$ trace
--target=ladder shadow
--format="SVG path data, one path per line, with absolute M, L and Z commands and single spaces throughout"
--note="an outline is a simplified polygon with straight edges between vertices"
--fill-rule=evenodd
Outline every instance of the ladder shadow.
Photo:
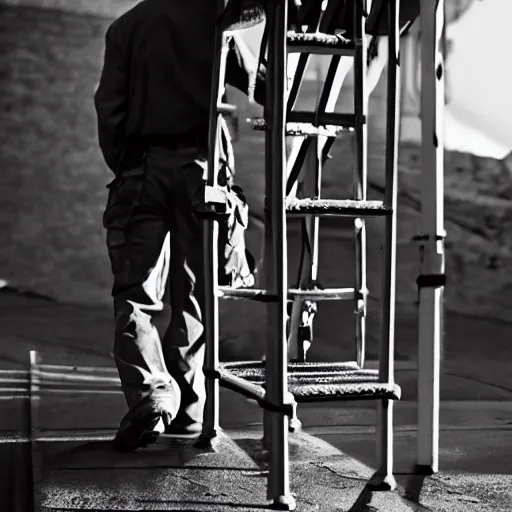
M 192 510 L 206 506 L 230 510 L 249 509 L 261 510 L 268 507 L 262 493 L 242 492 L 240 496 L 233 492 L 232 486 L 222 483 L 228 480 L 238 481 L 243 473 L 242 481 L 248 479 L 248 488 L 261 479 L 263 473 L 249 461 L 242 458 L 229 439 L 221 439 L 219 445 L 209 448 L 195 448 L 195 439 L 174 438 L 161 440 L 143 450 L 125 453 L 119 452 L 112 447 L 111 440 L 84 442 L 61 447 L 60 452 L 46 458 L 46 470 L 36 485 L 38 503 L 52 504 L 57 498 L 52 490 L 58 488 L 69 489 L 66 478 L 80 478 L 86 490 L 93 478 L 105 478 L 114 489 L 130 490 L 138 507 L 149 506 L 152 511 L 177 506 Z M 153 494 L 146 492 L 157 477 L 168 482 L 169 492 Z M 212 481 L 217 473 L 220 484 L 213 487 Z M 46 446 L 46 451 L 51 453 L 52 447 Z M 230 446 L 232 454 L 228 453 Z
M 355 475 L 350 470 L 339 473 L 340 479 L 345 479 L 352 482 L 357 481 L 357 487 L 363 486 L 353 504 L 345 504 L 339 512 L 377 512 L 384 498 L 378 498 L 376 503 L 375 498 L 389 493 L 393 494 L 392 502 L 403 502 L 406 506 L 417 505 L 421 508 L 420 495 L 427 475 L 413 473 L 416 467 L 409 472 L 395 473 L 398 481 L 398 490 L 388 491 L 379 490 L 372 486 L 372 476 Z M 235 440 L 238 446 L 253 459 L 263 471 L 260 477 L 266 477 L 268 473 L 268 467 L 262 454 L 262 445 L 260 437 L 248 436 L 243 436 Z M 300 463 L 302 449 L 305 445 L 289 442 L 291 464 Z M 371 465 L 366 456 L 358 456 L 353 453 L 349 453 L 342 450 L 343 454 L 357 462 L 369 467 Z M 299 496 L 298 501 L 304 500 L 307 496 Z M 305 458 L 309 459 L 308 455 L 312 455 L 310 451 Z M 293 466 L 291 470 L 293 475 Z
M 373 496 L 373 491 L 366 485 L 358 497 L 354 504 L 347 512 L 373 512 L 377 510 L 373 507 L 369 506 Z
M 418 505 L 423 511 L 423 508 L 420 503 L 420 495 L 426 475 L 410 475 L 404 492 L 399 493 L 400 500 L 407 505 Z M 372 500 L 375 494 L 382 491 L 373 491 L 367 483 L 353 505 L 345 512 L 376 512 L 380 509 L 371 505 Z
M 267 464 L 262 452 L 262 442 L 261 435 L 253 433 L 233 438 L 232 442 L 255 464 L 251 469 L 244 464 L 229 464 L 229 459 L 222 456 L 213 464 L 203 466 L 194 463 L 194 458 L 205 451 L 193 447 L 194 440 L 188 439 L 183 443 L 174 444 L 174 449 L 160 445 L 134 454 L 116 454 L 105 437 L 112 437 L 113 431 L 105 434 L 105 430 L 87 429 L 80 439 L 72 440 L 73 432 L 68 432 L 67 440 L 58 441 L 59 431 L 53 437 L 56 441 L 37 443 L 38 449 L 42 451 L 41 481 L 48 476 L 51 468 L 56 461 L 58 469 L 92 470 L 113 467 L 124 470 L 159 469 L 169 469 L 184 476 L 176 476 L 180 480 L 187 477 L 181 470 L 243 471 L 260 481 L 267 476 Z M 118 380 L 113 369 L 95 368 L 73 368 L 60 365 L 41 365 L 41 376 L 44 384 L 47 377 L 53 383 L 54 389 L 78 394 L 98 392 L 102 388 L 108 388 L 109 392 L 118 392 Z M 28 380 L 29 372 L 5 371 L 0 374 L 4 385 L 8 385 L 21 394 L 23 400 L 29 399 L 30 389 Z M 359 485 L 365 485 L 351 508 L 346 508 L 347 512 L 371 512 L 376 510 L 371 503 L 374 492 L 362 479 Z M 254 509 L 265 507 L 255 499 L 241 497 L 240 503 L 228 503 L 229 496 L 218 495 L 213 492 L 207 504 Z M 419 478 L 415 475 L 410 475 L 404 496 L 401 499 L 418 503 L 424 478 Z M 368 457 L 356 447 L 351 445 L 348 450 L 342 449 L 348 455 L 362 462 Z M 301 445 L 297 439 L 297 443 L 290 443 L 290 459 L 300 458 Z M 200 506 L 204 503 L 197 497 L 189 496 L 193 501 L 185 501 L 190 506 Z M 164 501 L 167 506 L 173 503 L 172 496 L 170 501 Z M 89 439 L 96 436 L 106 440 Z M 58 453 L 50 454 L 56 448 Z M 213 456 L 216 450 L 211 450 Z
M 420 505 L 421 490 L 422 491 L 425 481 L 428 475 L 418 473 L 405 474 L 397 475 L 398 476 L 406 476 L 404 487 L 404 497 L 408 500 Z

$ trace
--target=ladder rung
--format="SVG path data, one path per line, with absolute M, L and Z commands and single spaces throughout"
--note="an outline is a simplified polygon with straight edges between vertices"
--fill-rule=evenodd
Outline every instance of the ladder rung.
M 356 124 L 356 116 L 353 114 L 324 112 L 322 113 L 318 124 L 322 126 L 329 125 L 339 126 L 345 128 L 354 128 Z M 298 111 L 290 111 L 287 116 L 287 121 L 291 123 L 304 123 L 313 124 L 315 121 L 316 112 Z M 366 122 L 366 118 L 364 115 L 361 120 L 363 124 Z
M 353 128 L 349 127 L 348 128 L 341 126 L 329 125 L 317 127 L 310 123 L 287 122 L 285 133 L 288 136 L 318 136 L 335 137 L 343 132 L 353 131 Z M 263 118 L 249 118 L 248 122 L 252 125 L 253 129 L 260 131 L 265 131 L 269 128 L 266 122 Z
M 249 288 L 235 288 L 224 286 L 219 286 L 216 293 L 217 297 L 225 299 L 248 299 L 256 301 L 265 302 L 271 302 L 274 298 L 268 294 L 267 294 L 266 290 L 261 289 Z
M 226 115 L 235 113 L 237 111 L 237 107 L 234 105 L 229 104 L 225 103 L 219 103 L 217 107 L 217 111 L 219 114 Z
M 288 51 L 291 53 L 302 53 L 340 55 L 348 55 L 353 56 L 355 51 L 355 42 L 336 35 L 321 33 L 300 33 L 293 31 L 288 31 L 287 38 Z
M 298 403 L 327 401 L 369 400 L 378 400 L 383 399 L 396 400 L 400 400 L 401 394 L 401 389 L 397 384 L 391 383 L 367 382 L 360 382 L 358 383 L 335 383 L 331 384 L 323 383 L 322 384 L 290 385 L 288 389 Z
M 299 289 L 290 289 L 287 297 L 291 300 L 295 298 L 300 298 L 304 300 L 318 301 L 337 300 L 352 300 L 355 296 L 355 292 L 354 288 L 334 288 L 325 290 L 317 289 L 313 290 Z M 267 291 L 262 289 L 221 287 L 217 287 L 217 295 L 219 298 L 234 299 L 249 299 L 262 302 L 269 302 L 277 300 L 276 296 L 267 293 Z
M 288 382 L 289 390 L 294 396 L 297 402 L 310 402 L 327 400 L 380 399 L 385 398 L 399 400 L 401 393 L 400 387 L 392 382 L 379 382 L 378 370 L 362 369 L 354 363 L 296 363 L 288 362 Z M 231 375 L 236 378 L 243 379 L 256 385 L 265 386 L 265 363 L 261 362 L 240 363 L 235 362 L 220 364 L 220 373 L 224 375 Z
M 291 298 L 300 298 L 306 300 L 318 301 L 335 300 L 352 300 L 355 296 L 355 288 L 332 288 L 330 289 L 305 290 L 301 289 L 292 289 L 288 291 Z
M 308 215 L 331 216 L 360 217 L 387 216 L 393 211 L 389 208 L 386 208 L 382 201 L 335 200 L 325 199 L 311 199 L 294 199 L 286 204 L 286 210 L 288 214 L 300 216 Z

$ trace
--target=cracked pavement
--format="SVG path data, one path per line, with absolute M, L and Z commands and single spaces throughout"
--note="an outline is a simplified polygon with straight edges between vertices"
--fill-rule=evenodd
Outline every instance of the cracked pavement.
M 375 404 L 368 402 L 303 404 L 298 411 L 305 431 L 290 436 L 291 488 L 297 495 L 298 511 L 368 512 L 372 511 L 499 512 L 512 511 L 512 404 L 508 368 L 512 327 L 449 314 L 441 390 L 440 474 L 425 478 L 412 475 L 416 448 L 416 371 L 415 350 L 412 344 L 408 359 L 398 361 L 396 377 L 404 392 L 404 399 L 395 405 L 395 474 L 399 489 L 389 493 L 373 493 L 365 486 L 375 468 Z M 39 402 L 39 429 L 44 442 L 37 443 L 41 489 L 50 501 L 85 510 L 219 510 L 253 511 L 266 504 L 266 468 L 259 455 L 262 419 L 260 408 L 237 394 L 221 390 L 221 424 L 233 442 L 201 457 L 188 441 L 162 440 L 152 449 L 113 459 L 108 444 L 125 409 L 122 394 L 115 386 L 105 390 L 95 385 L 94 394 L 75 389 L 43 397 Z M 0 422 L 0 449 L 1 473 L 0 510 L 30 511 L 31 472 L 29 436 L 28 395 L 28 350 L 39 349 L 45 363 L 86 367 L 83 375 L 116 375 L 109 353 L 112 324 L 109 310 L 65 305 L 4 290 L 0 295 L 0 376 L 3 395 Z M 413 328 L 404 323 L 396 336 L 413 335 Z M 59 510 L 49 506 L 45 510 Z

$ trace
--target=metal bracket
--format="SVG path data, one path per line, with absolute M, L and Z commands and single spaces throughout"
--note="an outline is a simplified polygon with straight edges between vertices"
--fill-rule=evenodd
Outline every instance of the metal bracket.
M 362 317 L 366 317 L 366 303 L 363 297 L 356 300 L 356 306 L 354 312 L 354 314 L 358 315 Z
M 286 396 L 285 400 L 282 405 L 278 405 L 271 403 L 266 397 L 266 395 L 264 399 L 257 399 L 259 406 L 267 411 L 272 412 L 283 413 L 289 417 L 292 418 L 296 417 L 296 413 L 297 403 L 292 393 L 288 392 Z
M 437 288 L 445 286 L 446 282 L 445 265 L 444 244 L 446 237 L 446 230 L 442 233 L 433 235 L 425 234 L 413 236 L 412 240 L 418 243 L 420 258 L 420 272 L 416 281 L 418 289 L 425 288 Z
M 218 368 L 204 368 L 204 376 L 218 380 L 221 386 L 231 389 L 246 396 L 247 397 L 256 401 L 261 408 L 271 412 L 283 413 L 291 418 L 296 418 L 297 403 L 292 393 L 288 392 L 282 405 L 275 404 L 268 400 L 265 388 L 265 383 L 257 385 L 238 377 L 237 381 L 233 382 L 233 378 L 221 373 Z M 254 392 L 254 388 L 261 388 L 263 391 Z
M 194 213 L 199 217 L 203 219 L 207 219 L 221 221 L 225 220 L 228 215 L 228 202 L 226 193 L 221 188 L 205 185 L 204 190 L 204 201 L 197 206 L 194 207 Z

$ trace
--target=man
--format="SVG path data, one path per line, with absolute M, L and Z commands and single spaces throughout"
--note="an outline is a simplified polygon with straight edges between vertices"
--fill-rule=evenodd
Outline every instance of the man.
M 109 186 L 109 194 L 103 220 L 107 233 L 107 245 L 114 279 L 113 290 L 115 321 L 114 354 L 129 411 L 121 423 L 113 445 L 120 450 L 133 450 L 154 442 L 160 433 L 196 434 L 201 430 L 205 397 L 203 368 L 204 356 L 203 329 L 201 313 L 203 297 L 202 225 L 193 210 L 203 202 L 206 167 L 209 109 L 214 51 L 214 30 L 217 14 L 215 1 L 195 0 L 178 1 L 162 0 L 143 0 L 113 23 L 107 31 L 103 70 L 94 99 L 98 120 L 99 143 L 106 163 L 116 176 Z M 227 63 L 227 82 L 246 92 L 249 80 L 242 58 L 233 45 Z M 171 322 L 161 340 L 156 325 L 168 283 L 170 288 Z

